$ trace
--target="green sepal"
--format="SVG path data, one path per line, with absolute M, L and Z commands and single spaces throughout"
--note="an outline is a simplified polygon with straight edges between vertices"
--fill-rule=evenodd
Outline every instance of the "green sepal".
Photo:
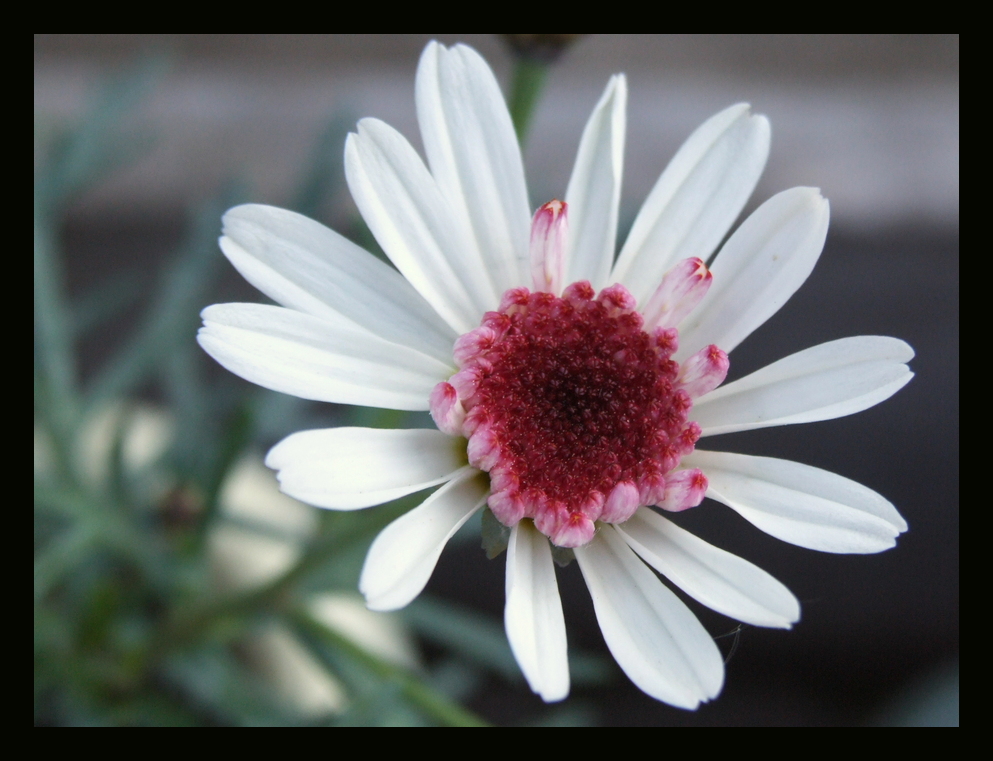
M 507 549 L 510 535 L 510 529 L 499 522 L 488 506 L 483 509 L 481 535 L 481 545 L 489 559 L 494 559 Z
M 553 544 L 551 546 L 552 557 L 555 563 L 560 567 L 566 567 L 575 560 L 575 555 L 572 548 L 559 547 Z

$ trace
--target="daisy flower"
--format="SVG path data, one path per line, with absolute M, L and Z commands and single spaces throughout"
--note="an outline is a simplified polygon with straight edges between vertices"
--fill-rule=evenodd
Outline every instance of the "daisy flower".
M 658 179 L 615 258 L 625 123 L 625 76 L 613 76 L 585 127 L 565 197 L 530 212 L 519 145 L 494 74 L 474 49 L 430 43 L 422 54 L 416 77 L 416 107 L 427 163 L 402 135 L 380 120 L 362 119 L 344 145 L 347 182 L 358 209 L 395 269 L 315 221 L 278 208 L 247 204 L 226 212 L 220 248 L 244 278 L 280 305 L 224 304 L 205 308 L 198 342 L 223 366 L 255 384 L 308 399 L 402 410 L 430 410 L 438 430 L 379 430 L 348 427 L 297 432 L 276 445 L 266 457 L 284 492 L 311 505 L 340 510 L 361 509 L 438 486 L 424 502 L 383 529 L 369 550 L 359 584 L 371 610 L 404 607 L 423 590 L 446 543 L 473 514 L 486 508 L 508 529 L 505 624 L 509 642 L 531 688 L 548 702 L 569 693 L 566 635 L 551 546 L 571 549 L 589 589 L 605 642 L 628 678 L 652 697 L 690 710 L 719 694 L 724 676 L 723 659 L 711 635 L 654 571 L 701 603 L 727 616 L 758 626 L 788 628 L 799 619 L 799 603 L 785 586 L 754 565 L 699 539 L 663 516 L 712 497 L 774 537 L 814 550 L 866 554 L 890 548 L 907 525 L 889 501 L 862 485 L 817 468 L 779 459 L 699 450 L 697 440 L 708 435 L 829 419 L 857 412 L 882 402 L 910 380 L 911 347 L 892 337 L 860 336 L 814 346 L 722 387 L 730 352 L 781 307 L 811 273 L 825 242 L 830 208 L 817 189 L 798 187 L 771 197 L 742 223 L 706 266 L 757 183 L 769 149 L 769 122 L 739 103 L 710 118 L 691 135 Z

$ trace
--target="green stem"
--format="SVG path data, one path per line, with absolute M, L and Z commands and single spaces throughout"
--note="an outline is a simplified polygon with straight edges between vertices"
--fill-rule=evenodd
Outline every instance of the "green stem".
M 216 460 L 212 465 L 212 470 L 208 476 L 204 498 L 205 507 L 199 521 L 193 545 L 199 549 L 203 548 L 219 512 L 221 490 L 228 475 L 239 457 L 249 444 L 254 430 L 255 421 L 252 407 L 246 402 L 242 402 L 233 412 L 224 430 Z
M 487 727 L 488 723 L 431 688 L 401 667 L 383 660 L 336 631 L 324 625 L 305 612 L 298 610 L 293 615 L 295 622 L 310 635 L 318 637 L 363 665 L 379 677 L 396 683 L 405 697 L 428 715 L 448 726 L 467 727 Z
M 509 102 L 509 108 L 512 120 L 519 142 L 524 145 L 533 114 L 534 108 L 546 81 L 548 68 L 547 64 L 524 58 L 516 58 Z

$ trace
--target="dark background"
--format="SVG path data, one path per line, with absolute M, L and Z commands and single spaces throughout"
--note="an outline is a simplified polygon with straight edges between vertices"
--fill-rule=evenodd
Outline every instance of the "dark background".
M 747 627 L 740 632 L 722 696 L 691 714 L 649 700 L 618 673 L 608 686 L 573 690 L 593 722 L 630 725 L 838 725 L 923 721 L 957 702 L 958 646 L 958 36 L 641 36 L 593 36 L 578 43 L 552 74 L 526 154 L 529 185 L 537 203 L 563 192 L 583 123 L 610 73 L 626 70 L 631 91 L 623 216 L 629 221 L 669 157 L 699 121 L 735 101 L 748 100 L 773 123 L 770 165 L 749 208 L 791 185 L 819 185 L 832 203 L 832 223 L 824 253 L 811 278 L 785 307 L 731 355 L 733 379 L 807 346 L 850 335 L 875 334 L 901 337 L 915 348 L 915 379 L 892 399 L 863 413 L 839 420 L 714 437 L 701 447 L 795 459 L 854 479 L 890 498 L 911 525 L 895 548 L 879 555 L 849 556 L 816 553 L 769 538 L 728 509 L 709 501 L 677 519 L 709 541 L 755 562 L 785 583 L 802 602 L 802 619 L 789 633 Z M 151 272 L 185 234 L 185 206 L 232 178 L 241 180 L 251 201 L 288 205 L 289 181 L 304 165 L 330 115 L 383 117 L 417 143 L 412 78 L 426 36 L 39 36 L 34 39 L 36 136 L 75 117 L 100 79 L 155 54 L 170 61 L 153 95 L 134 117 L 135 129 L 156 139 L 150 153 L 77 201 L 64 229 L 70 291 L 80 292 L 110 272 L 137 267 Z M 427 590 L 500 620 L 503 606 L 503 558 L 489 562 L 471 541 L 447 549 Z M 591 653 L 605 650 L 578 567 L 559 572 L 571 646 Z M 542 711 L 540 699 L 495 679 L 478 692 L 469 705 L 497 723 L 524 723 Z M 480 35 L 442 35 L 444 43 L 465 40 L 482 51 L 506 85 L 511 58 L 497 39 Z M 126 317 L 87 344 L 83 371 L 97 363 L 130 327 Z M 337 192 L 321 212 L 322 219 L 341 229 L 354 212 L 346 192 Z M 689 602 L 712 634 L 731 632 L 736 623 Z M 258 298 L 230 271 L 224 282 L 225 300 Z M 718 640 L 726 654 L 736 638 Z

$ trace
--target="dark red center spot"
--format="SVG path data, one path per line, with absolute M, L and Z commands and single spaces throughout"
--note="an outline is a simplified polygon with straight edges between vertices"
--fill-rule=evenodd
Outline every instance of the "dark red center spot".
M 575 284 L 560 298 L 544 293 L 527 294 L 526 301 L 504 310 L 506 331 L 482 355 L 480 384 L 468 403 L 476 419 L 485 419 L 500 449 L 499 467 L 516 477 L 522 497 L 529 503 L 545 499 L 563 503 L 570 512 L 578 509 L 595 491 L 605 497 L 619 481 L 641 482 L 660 479 L 678 462 L 690 399 L 675 387 L 678 365 L 668 358 L 675 346 L 672 333 L 656 336 L 643 332 L 640 314 L 612 302 L 606 291 L 596 300 L 588 284 Z

